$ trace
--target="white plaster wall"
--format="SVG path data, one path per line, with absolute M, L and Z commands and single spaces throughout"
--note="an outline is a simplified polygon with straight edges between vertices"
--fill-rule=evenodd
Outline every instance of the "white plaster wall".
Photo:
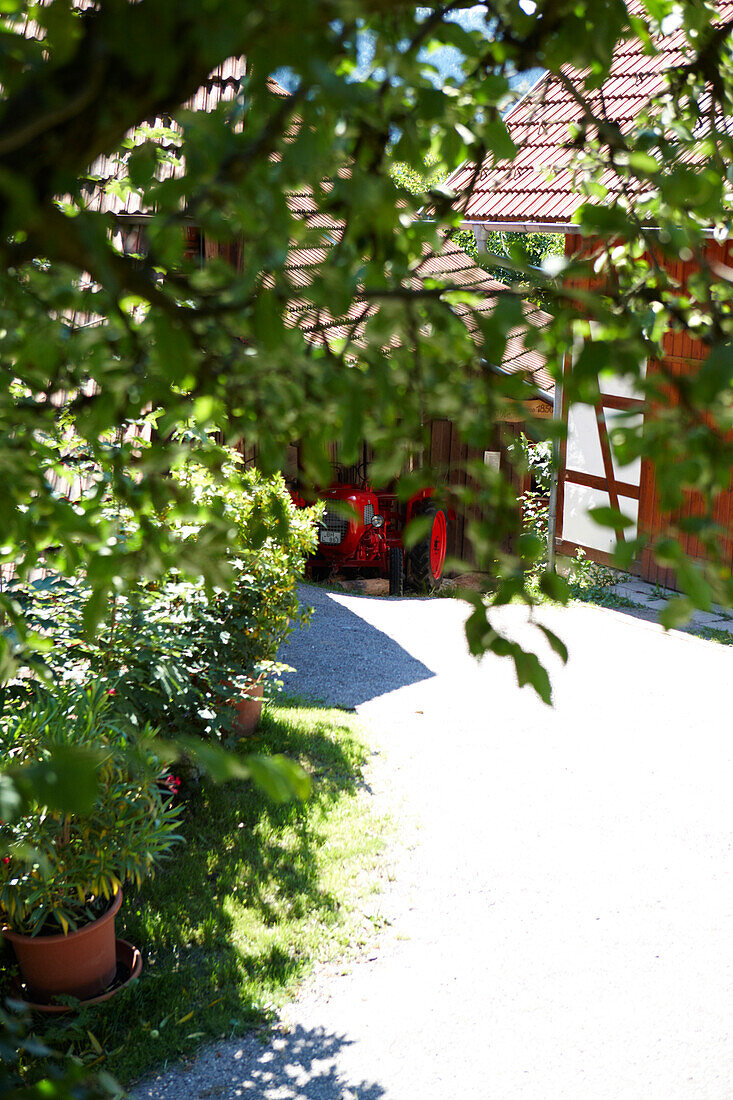
M 643 413 L 637 413 L 631 414 L 618 410 L 607 408 L 604 411 L 612 455 L 614 473 L 617 479 L 636 486 L 640 485 L 641 469 L 641 458 L 635 459 L 632 463 L 621 464 L 616 456 L 613 440 L 613 434 L 615 427 L 620 427 L 634 429 L 640 429 L 643 423 Z
M 607 492 L 593 488 L 573 484 L 566 482 L 564 490 L 562 538 L 567 541 L 609 553 L 613 552 L 616 542 L 615 532 L 599 525 L 588 515 L 588 509 L 598 507 L 610 507 L 610 500 Z M 633 525 L 625 529 L 626 538 L 635 538 L 637 534 L 638 512 L 638 501 L 630 498 L 620 497 L 619 502 L 620 511 L 633 521 Z
M 599 374 L 599 387 L 602 393 L 607 395 L 638 399 L 643 397 L 634 378 L 618 375 L 609 371 Z M 642 363 L 640 369 L 640 376 L 644 378 L 646 371 L 646 363 Z
M 591 405 L 576 403 L 569 407 L 566 458 L 566 467 L 570 470 L 575 470 L 601 477 L 605 476 L 595 411 Z

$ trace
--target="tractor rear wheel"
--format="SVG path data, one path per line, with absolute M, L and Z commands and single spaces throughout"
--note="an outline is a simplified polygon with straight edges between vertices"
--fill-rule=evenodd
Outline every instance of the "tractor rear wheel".
M 429 527 L 427 532 L 413 548 L 411 554 L 411 576 L 413 586 L 421 591 L 430 592 L 440 587 L 443 577 L 443 571 L 447 548 L 447 521 L 445 511 L 430 503 L 423 506 L 417 514 L 429 518 Z
M 389 596 L 402 596 L 404 593 L 404 556 L 402 548 L 398 546 L 390 547 L 389 560 Z

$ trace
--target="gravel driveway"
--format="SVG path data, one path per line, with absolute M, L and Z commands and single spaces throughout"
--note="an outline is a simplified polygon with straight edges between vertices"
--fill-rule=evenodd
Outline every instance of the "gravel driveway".
M 732 650 L 610 611 L 581 606 L 539 614 L 567 641 L 572 656 L 566 669 L 551 654 L 556 706 L 548 711 L 528 689 L 519 691 L 507 662 L 469 658 L 462 635 L 463 605 L 453 600 L 391 600 L 341 595 L 308 588 L 303 595 L 317 608 L 311 628 L 296 635 L 284 657 L 299 669 L 287 685 L 301 693 L 356 708 L 369 724 L 376 751 L 371 782 L 377 799 L 400 814 L 401 836 L 392 882 L 379 903 L 389 925 L 370 954 L 348 972 L 322 971 L 288 1010 L 266 1046 L 254 1038 L 223 1043 L 133 1091 L 138 1100 L 198 1100 L 206 1097 L 292 1100 L 730 1100 L 733 1094 L 733 739 L 730 720 L 733 677 Z M 510 607 L 503 619 L 520 633 L 526 630 L 524 610 Z

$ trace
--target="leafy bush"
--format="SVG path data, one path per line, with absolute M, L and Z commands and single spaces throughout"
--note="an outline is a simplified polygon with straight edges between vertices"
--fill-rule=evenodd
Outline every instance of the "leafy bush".
M 584 551 L 578 547 L 575 557 L 572 562 L 568 580 L 568 585 L 571 596 L 578 599 L 589 601 L 596 601 L 601 600 L 608 595 L 609 591 L 619 580 L 618 575 L 612 570 L 588 558 Z
M 550 443 L 543 441 L 533 443 L 522 433 L 519 438 L 518 445 L 532 478 L 532 488 L 521 497 L 523 531 L 538 538 L 545 550 L 533 566 L 532 572 L 538 575 L 547 565 L 547 549 L 549 529 L 549 497 L 552 479 L 552 449 Z
M 522 433 L 520 439 L 525 452 L 526 459 L 532 479 L 533 489 L 540 494 L 548 497 L 552 486 L 552 447 L 549 441 L 532 442 Z
M 282 477 L 264 478 L 258 471 L 244 469 L 236 452 L 224 452 L 223 481 L 190 454 L 172 474 L 192 494 L 195 505 L 212 510 L 229 531 L 229 548 L 217 571 L 228 578 L 228 587 L 209 587 L 202 578 L 192 580 L 173 570 L 161 581 L 141 581 L 109 599 L 108 611 L 91 637 L 85 629 L 84 616 L 90 589 L 84 576 L 71 580 L 51 578 L 14 588 L 16 597 L 25 606 L 27 622 L 52 646 L 41 661 L 53 678 L 81 680 L 91 674 L 114 692 L 115 711 L 130 725 L 137 728 L 148 723 L 161 727 L 167 735 L 191 732 L 221 740 L 231 731 L 233 712 L 226 704 L 233 694 L 244 694 L 267 675 L 274 676 L 284 667 L 275 663 L 278 650 L 296 624 L 308 618 L 299 605 L 296 587 L 307 557 L 316 548 L 315 510 L 295 508 Z M 166 515 L 160 520 L 175 529 L 183 543 L 205 540 L 209 529 L 186 518 L 186 523 Z M 21 681 L 13 690 L 27 695 L 27 685 Z
M 41 766 L 70 746 L 86 750 L 97 759 L 97 786 L 90 803 L 84 808 L 84 791 L 76 792 L 83 809 L 67 812 L 51 809 L 39 796 L 17 818 L 0 824 L 0 849 L 6 853 L 0 861 L 0 913 L 15 932 L 31 934 L 72 930 L 98 917 L 125 882 L 140 884 L 179 839 L 176 832 L 179 810 L 171 806 L 171 798 L 161 780 L 161 765 L 147 747 L 122 729 L 115 720 L 112 695 L 98 683 L 92 688 L 69 687 L 56 691 L 43 691 L 18 715 L 5 722 L 0 735 L 0 750 L 13 767 Z M 147 726 L 142 732 L 149 739 L 154 732 Z
M 192 489 L 195 502 L 207 507 L 219 507 L 232 525 L 233 535 L 230 558 L 233 581 L 229 589 L 216 592 L 199 615 L 193 629 L 194 636 L 199 636 L 212 668 L 234 678 L 252 680 L 271 670 L 279 648 L 297 623 L 304 620 L 296 592 L 297 578 L 303 575 L 306 559 L 317 547 L 314 509 L 296 508 L 281 475 L 265 479 L 255 470 L 239 469 L 239 487 L 231 489 L 232 470 L 225 467 L 226 485 L 223 489 L 208 469 L 198 464 L 194 458 L 187 460 L 175 475 Z M 241 458 L 232 452 L 227 462 L 235 467 L 241 466 Z
M 32 1030 L 33 1021 L 30 1013 L 19 1001 L 7 1002 L 5 1009 L 0 1007 L 0 1095 L 8 1100 L 76 1100 L 106 1100 L 122 1096 L 122 1089 L 106 1071 L 91 1071 L 74 1059 L 49 1048 Z M 34 1083 L 25 1083 L 18 1070 L 21 1062 L 30 1058 L 37 1059 L 43 1075 Z
M 141 582 L 111 599 L 105 615 L 91 636 L 84 630 L 84 611 L 90 591 L 84 577 L 70 579 L 50 577 L 25 585 L 14 585 L 14 595 L 26 610 L 27 619 L 45 643 L 32 668 L 42 680 L 84 682 L 90 677 L 96 677 L 111 694 L 116 713 L 135 728 L 150 723 L 161 725 L 167 733 L 181 729 L 207 705 L 196 673 L 203 671 L 191 634 L 191 622 L 206 604 L 205 586 L 170 575 L 164 583 Z M 25 706 L 37 696 L 38 680 L 22 677 L 3 689 L 5 709 Z
M 536 569 L 543 568 L 547 560 L 548 520 L 548 497 L 535 491 L 528 491 L 521 497 L 522 511 L 522 524 L 523 530 L 536 536 L 545 548 L 542 558 L 535 565 Z

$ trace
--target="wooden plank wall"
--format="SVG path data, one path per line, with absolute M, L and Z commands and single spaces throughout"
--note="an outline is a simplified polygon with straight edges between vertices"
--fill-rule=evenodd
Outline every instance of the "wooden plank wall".
M 438 473 L 438 484 L 460 487 L 470 483 L 466 470 L 467 463 L 475 460 L 483 461 L 484 455 L 483 449 L 469 447 L 461 438 L 454 424 L 447 420 L 436 420 L 431 423 L 431 443 L 430 464 Z M 518 438 L 523 426 L 519 423 L 504 423 L 494 426 L 492 449 L 501 453 L 501 467 L 509 476 L 517 494 L 517 499 L 531 487 L 529 476 L 520 477 L 513 469 L 508 458 L 508 448 Z M 449 524 L 447 554 L 471 565 L 475 560 L 473 551 L 468 535 L 468 524 L 471 519 L 483 518 L 477 509 L 471 508 L 466 515 L 457 510 L 455 523 Z
M 654 540 L 669 534 L 672 521 L 701 514 L 703 509 L 702 499 L 698 493 L 685 492 L 683 505 L 673 516 L 662 511 L 653 465 L 648 459 L 642 462 L 639 513 L 639 531 Z M 669 331 L 663 339 L 663 362 L 650 361 L 646 367 L 649 374 L 658 374 L 662 369 L 674 377 L 694 373 L 707 356 L 707 350 L 701 342 L 693 339 L 686 333 Z M 732 470 L 731 488 L 717 497 L 714 503 L 715 520 L 723 530 L 721 543 L 725 559 L 733 571 L 733 474 Z M 674 570 L 660 566 L 655 560 L 651 550 L 645 549 L 641 554 L 636 571 L 645 580 L 665 587 L 676 588 Z M 665 261 L 666 270 L 683 286 L 698 267 L 694 261 Z M 707 248 L 707 256 L 713 260 L 731 267 L 733 253 L 732 242 L 719 243 L 711 241 Z M 682 534 L 677 537 L 686 554 L 693 558 L 705 557 L 704 549 L 692 534 Z M 566 238 L 566 255 L 576 254 L 593 246 L 576 234 L 568 234 Z M 672 384 L 665 388 L 666 401 L 672 404 L 678 400 Z M 647 411 L 646 417 L 654 415 L 653 407 Z M 561 483 L 564 461 L 561 461 Z M 559 507 L 563 499 L 560 491 Z
M 647 462 L 643 486 L 644 494 L 641 501 L 642 529 L 654 538 L 666 536 L 672 522 L 702 514 L 704 509 L 702 497 L 697 493 L 685 492 L 683 506 L 671 516 L 662 512 L 652 464 Z M 686 332 L 666 332 L 663 342 L 664 357 L 662 363 L 652 361 L 649 365 L 650 372 L 658 374 L 662 369 L 674 377 L 695 373 L 708 354 L 703 342 L 692 339 Z M 733 569 L 733 478 L 730 490 L 719 495 L 714 501 L 713 512 L 716 523 L 722 528 L 721 549 L 729 568 Z M 676 587 L 674 571 L 656 564 L 650 551 L 646 550 L 641 556 L 642 577 L 666 587 Z M 674 279 L 684 286 L 697 268 L 696 262 L 679 260 L 666 265 Z M 707 247 L 707 255 L 713 261 L 730 266 L 732 250 L 730 242 L 720 243 L 711 241 Z M 689 557 L 701 559 L 705 557 L 706 550 L 693 535 L 685 533 L 676 537 Z M 674 405 L 678 399 L 674 386 L 670 384 L 664 391 L 669 405 Z
M 483 451 L 476 448 L 470 448 L 462 440 L 453 423 L 447 420 L 436 420 L 431 423 L 431 437 L 430 464 L 437 472 L 437 483 L 441 486 L 465 486 L 467 482 L 466 463 L 473 460 L 483 461 Z M 530 488 L 530 478 L 526 476 L 520 478 L 512 469 L 507 453 L 508 447 L 518 438 L 523 426 L 521 423 L 503 423 L 495 427 L 492 449 L 501 452 L 501 468 L 508 472 L 517 494 L 517 499 Z M 448 525 L 448 554 L 472 565 L 474 557 L 467 531 L 469 516 L 458 511 L 456 521 Z M 248 466 L 256 464 L 256 447 L 239 448 Z M 298 464 L 298 447 L 292 444 L 288 458 L 289 470 L 296 471 Z M 337 461 L 337 445 L 331 447 L 331 459 Z M 373 458 L 373 449 L 367 446 L 367 462 Z

